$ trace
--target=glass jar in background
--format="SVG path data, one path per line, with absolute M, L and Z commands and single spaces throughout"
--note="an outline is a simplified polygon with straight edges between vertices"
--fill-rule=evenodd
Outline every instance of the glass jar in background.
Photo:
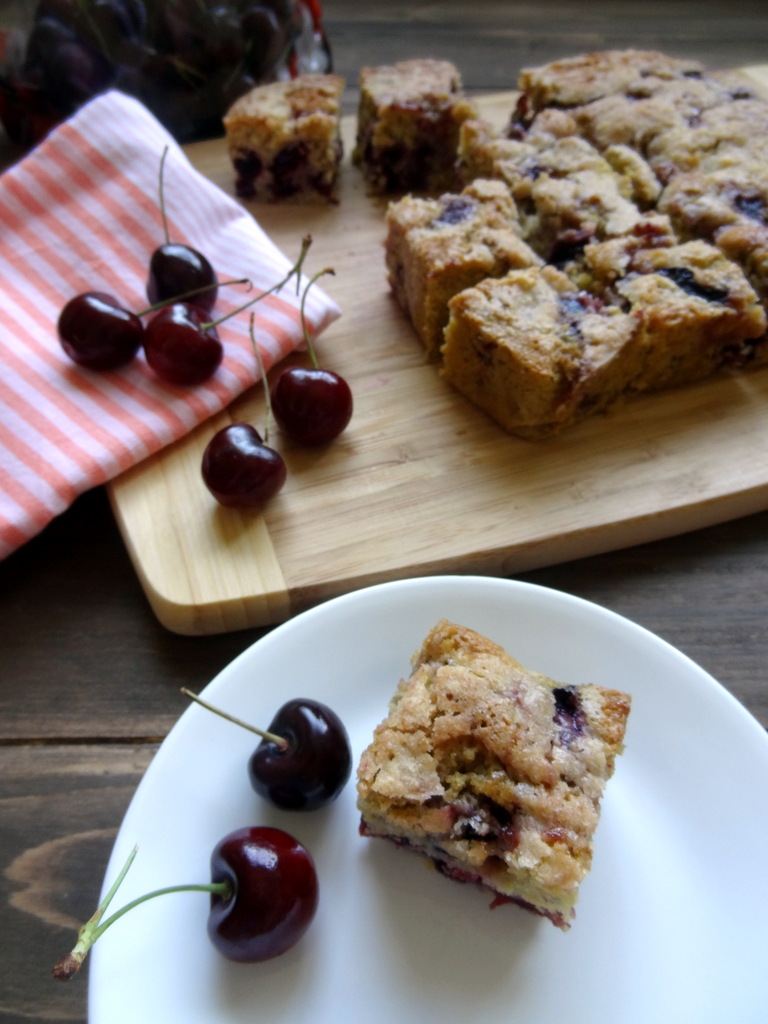
M 36 4 L 18 3 L 12 8 L 6 6 L 0 26 L 0 118 L 10 139 L 28 149 L 90 98 L 112 87 L 139 98 L 181 143 L 222 135 L 222 116 L 234 100 L 255 85 L 305 72 L 331 71 L 330 47 L 322 26 L 320 0 L 66 0 L 40 0 Z

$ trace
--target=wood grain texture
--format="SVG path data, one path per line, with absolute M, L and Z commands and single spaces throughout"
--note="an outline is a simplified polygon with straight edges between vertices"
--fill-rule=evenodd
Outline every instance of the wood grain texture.
M 116 827 L 135 790 L 154 753 L 155 746 L 111 745 L 106 759 L 103 748 L 85 745 L 78 747 L 0 747 L 0 777 L 4 780 L 0 797 L 0 840 L 4 852 L 0 899 L 3 909 L 3 954 L 0 975 L 0 1021 L 42 1024 L 46 1021 L 82 1021 L 89 969 L 67 984 L 51 979 L 52 966 L 75 942 L 78 929 L 97 907 L 103 871 L 92 871 L 92 864 L 105 865 L 117 831 Z
M 768 429 L 768 369 L 726 375 L 686 388 L 637 398 L 546 441 L 526 442 L 509 436 L 441 381 L 389 291 L 383 260 L 384 203 L 367 196 L 360 175 L 347 156 L 338 206 L 249 205 L 255 217 L 288 255 L 297 253 L 301 236 L 309 230 L 314 238 L 307 269 L 336 268 L 327 286 L 344 314 L 319 340 L 320 361 L 347 377 L 356 399 L 352 425 L 336 443 L 319 452 L 302 450 L 273 436 L 289 467 L 288 484 L 261 514 L 220 508 L 203 487 L 199 470 L 203 448 L 216 429 L 234 419 L 264 423 L 263 394 L 260 385 L 187 438 L 130 471 L 109 486 L 114 510 L 150 603 L 164 626 L 184 634 L 206 634 L 278 622 L 310 605 L 364 585 L 400 577 L 454 571 L 509 574 L 635 544 L 752 513 L 768 506 L 768 450 L 755 442 Z M 232 172 L 222 140 L 189 146 L 190 160 L 225 191 L 232 191 Z M 513 93 L 480 97 L 482 113 L 501 126 L 514 105 Z M 356 119 L 345 118 L 346 152 L 351 151 Z M 757 85 L 765 84 L 765 69 L 749 72 Z
M 696 59 L 715 69 L 763 62 L 768 44 L 768 9 L 762 0 L 743 0 L 725 5 L 722 0 L 644 0 L 640 3 L 628 3 L 624 0 L 591 0 L 587 3 L 558 0 L 507 3 L 496 0 L 472 0 L 471 11 L 465 0 L 443 0 L 439 3 L 399 0 L 374 5 L 356 0 L 328 0 L 323 5 L 334 52 L 336 70 L 348 79 L 347 109 L 352 111 L 356 96 L 357 73 L 360 66 L 426 56 L 451 60 L 461 69 L 465 85 L 471 92 L 512 90 L 522 68 L 580 52 L 612 48 L 657 49 L 676 57 Z

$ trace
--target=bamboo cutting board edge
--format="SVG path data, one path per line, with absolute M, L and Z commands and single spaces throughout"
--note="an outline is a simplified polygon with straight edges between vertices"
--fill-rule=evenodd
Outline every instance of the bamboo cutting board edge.
M 422 471 L 445 487 L 440 474 L 426 458 L 420 467 L 418 445 L 405 432 L 396 438 L 381 420 L 382 400 L 372 417 L 365 392 L 395 386 L 394 415 L 411 415 L 401 402 L 415 381 L 428 395 L 443 430 L 445 471 L 471 476 L 460 446 L 476 444 L 481 457 L 493 463 L 501 450 L 531 462 L 530 445 L 506 437 L 440 383 L 424 363 L 410 328 L 389 297 L 383 267 L 383 203 L 369 200 L 347 155 L 340 206 L 314 210 L 305 206 L 254 209 L 255 216 L 286 252 L 309 227 L 316 240 L 318 265 L 330 258 L 338 273 L 329 289 L 345 312 L 322 338 L 328 365 L 359 378 L 353 388 L 364 419 L 359 431 L 321 459 L 317 472 L 298 454 L 300 490 L 281 496 L 262 516 L 217 508 L 200 482 L 199 461 L 203 447 L 216 428 L 236 418 L 263 416 L 259 394 L 250 393 L 185 439 L 115 480 L 107 489 L 118 524 L 152 610 L 165 627 L 180 634 L 202 635 L 276 623 L 318 602 L 360 587 L 403 577 L 449 572 L 507 575 L 673 535 L 756 512 L 768 507 L 768 465 L 742 468 L 722 486 L 705 470 L 703 482 L 693 473 L 690 492 L 666 482 L 667 493 L 620 508 L 609 483 L 600 480 L 599 462 L 586 465 L 586 478 L 598 481 L 592 509 L 588 492 L 568 509 L 558 507 L 551 480 L 537 481 L 546 491 L 541 524 L 536 524 L 536 494 L 532 490 L 529 526 L 511 536 L 494 533 L 494 517 L 480 518 L 477 540 L 462 538 L 462 521 L 448 529 L 443 547 L 430 541 L 410 551 L 354 540 L 378 519 L 396 518 L 399 493 L 422 497 L 415 475 Z M 343 523 L 347 535 L 330 541 L 321 509 L 346 487 L 367 513 L 365 524 Z M 189 147 L 191 162 L 231 194 L 231 170 L 221 142 Z M 768 397 L 764 384 L 744 400 L 747 419 L 732 426 L 734 444 L 744 429 L 766 429 L 759 412 Z M 721 416 L 723 404 L 717 393 L 727 385 L 706 382 L 692 406 L 697 415 Z M 393 484 L 371 499 L 368 494 L 382 468 L 373 449 L 378 437 L 385 438 Z M 480 98 L 482 113 L 502 122 L 514 102 L 513 93 Z M 686 449 L 660 439 L 661 465 L 676 466 L 685 474 Z M 654 458 L 642 439 L 643 423 L 633 425 L 640 480 Z M 745 77 L 768 93 L 768 66 L 744 69 Z M 342 272 L 366 266 L 365 287 L 356 280 L 340 285 Z M 582 429 L 584 445 L 600 444 L 600 428 L 594 423 Z M 568 439 L 557 459 L 578 458 L 579 442 Z M 467 533 L 479 525 L 470 501 L 462 513 Z M 359 338 L 381 338 L 382 319 L 387 324 L 384 345 L 366 347 Z M 345 149 L 350 153 L 354 123 L 345 117 Z M 498 488 L 492 472 L 480 479 L 491 493 Z M 670 422 L 675 414 L 668 395 L 660 400 Z M 425 424 L 421 437 L 430 434 L 431 415 L 414 422 Z M 339 504 L 338 523 L 349 511 Z M 408 512 L 401 510 L 403 528 L 408 527 Z M 346 479 L 344 466 L 357 467 Z
M 394 566 L 391 570 L 365 573 L 339 581 L 325 581 L 288 591 L 279 571 L 274 580 L 257 593 L 242 592 L 208 601 L 205 597 L 176 600 L 171 592 L 156 588 L 164 582 L 155 576 L 143 555 L 133 550 L 131 534 L 125 535 L 125 543 L 150 606 L 161 625 L 178 635 L 203 636 L 277 624 L 322 602 L 365 587 L 406 578 L 436 575 L 483 575 L 509 577 L 536 569 L 656 541 L 737 519 L 768 508 L 768 486 L 762 486 L 693 508 L 689 506 L 600 526 L 573 534 L 557 534 L 506 550 L 497 550 L 490 554 L 462 557 L 459 564 L 451 554 L 441 560 L 410 566 L 406 571 Z M 119 500 L 112 503 L 118 522 L 122 514 Z

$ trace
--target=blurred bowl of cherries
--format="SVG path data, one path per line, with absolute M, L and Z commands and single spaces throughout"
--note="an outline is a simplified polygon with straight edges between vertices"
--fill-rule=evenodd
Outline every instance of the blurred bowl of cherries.
M 141 100 L 178 141 L 183 143 L 222 135 L 222 117 L 232 102 L 255 85 L 305 72 L 331 71 L 330 47 L 322 25 L 319 0 L 73 0 L 39 0 L 34 6 L 21 2 L 12 23 L 0 32 L 0 118 L 11 141 L 28 149 L 88 100 L 109 89 L 118 89 Z

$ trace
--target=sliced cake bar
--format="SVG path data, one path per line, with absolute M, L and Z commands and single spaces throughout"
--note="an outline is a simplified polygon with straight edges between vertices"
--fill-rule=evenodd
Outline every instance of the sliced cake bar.
M 409 317 L 429 356 L 436 359 L 443 342 L 443 331 L 448 319 L 448 303 L 458 292 L 487 278 L 502 276 L 510 270 L 537 265 L 542 262 L 519 235 L 516 206 L 503 182 L 478 179 L 459 194 L 447 193 L 435 199 L 408 196 L 389 204 L 387 215 L 386 260 L 389 283 L 396 298 Z
M 460 125 L 466 118 L 476 116 L 476 108 L 464 95 L 458 70 L 450 62 L 425 58 L 361 69 L 359 78 L 360 90 L 356 144 L 353 154 L 353 161 L 360 166 L 370 191 L 381 194 L 414 191 L 437 193 L 454 188 L 456 179 L 455 165 Z
M 338 177 L 343 148 L 340 134 L 341 98 L 345 83 L 341 77 L 329 74 L 305 74 L 292 79 L 258 86 L 237 100 L 223 118 L 228 150 L 235 173 L 235 189 L 239 197 L 267 202 L 281 201 L 335 200 Z
M 592 684 L 564 685 L 522 666 L 500 646 L 476 632 L 444 620 L 432 629 L 414 660 L 413 674 L 399 684 L 385 719 L 376 728 L 372 742 L 362 755 L 358 771 L 358 800 L 362 835 L 384 837 L 433 860 L 441 871 L 455 880 L 482 884 L 496 894 L 496 902 L 514 902 L 545 917 L 564 930 L 571 926 L 580 885 L 590 870 L 603 790 L 622 750 L 631 699 L 626 693 Z
M 442 373 L 446 381 L 511 433 L 529 440 L 547 437 L 609 405 L 624 393 L 640 370 L 640 337 L 637 320 L 617 306 L 573 287 L 566 277 L 554 268 L 547 266 L 514 271 L 499 279 L 488 279 L 459 293 L 449 304 L 450 318 L 445 333 Z

